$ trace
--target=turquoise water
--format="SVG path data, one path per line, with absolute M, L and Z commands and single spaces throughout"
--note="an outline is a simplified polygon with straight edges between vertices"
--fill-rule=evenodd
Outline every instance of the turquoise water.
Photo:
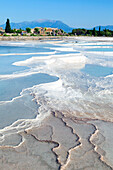
M 36 102 L 32 101 L 33 98 L 29 93 L 27 94 L 22 97 L 18 98 L 11 102 L 5 103 L 0 105 L 0 129 L 10 125 L 16 121 L 20 119 L 32 119 L 36 117 L 38 113 L 38 107 L 39 107 Z
M 20 67 L 11 64 L 15 63 L 13 62 L 22 61 L 28 59 L 32 57 L 37 57 L 48 56 L 48 53 L 47 55 L 46 52 L 53 52 L 55 50 L 51 50 L 47 48 L 43 48 L 45 47 L 45 44 L 42 45 L 35 45 L 35 47 L 21 47 L 17 46 L 19 47 L 11 46 L 0 46 L 0 54 L 4 54 L 17 53 L 30 53 L 45 52 L 46 53 L 45 54 L 39 54 L 23 55 L 6 55 L 0 56 L 0 74 L 4 75 L 5 74 L 11 74 L 18 71 L 25 71 L 23 70 L 28 69 L 27 67 L 19 66 Z M 71 54 L 76 53 L 78 52 L 70 52 L 66 51 L 68 52 L 62 51 L 61 53 L 60 51 L 56 54 L 61 54 L 63 55 L 73 53 Z M 49 44 L 47 44 L 46 47 L 58 47 L 60 46 L 56 46 Z M 39 46 L 39 48 L 37 47 Z
M 25 47 L 17 46 L 12 46 L 14 45 L 10 46 L 6 46 L 0 45 L 0 54 L 15 53 L 30 53 L 45 52 L 50 52 L 54 50 L 52 50 L 43 48 L 43 45 L 38 46 L 40 45 L 38 45 L 34 47 L 35 46 L 32 47 L 28 46 L 30 47 L 23 46 Z
M 86 49 L 86 51 L 96 51 L 107 52 L 111 51 L 110 52 L 112 51 L 113 53 L 113 48 L 93 48 L 89 49 Z
M 97 46 L 97 44 L 93 45 L 87 44 L 86 45 L 84 44 L 83 46 L 91 46 L 89 47 L 94 46 L 95 47 L 99 46 L 103 47 L 107 46 L 110 47 L 108 46 L 113 47 L 113 45 L 109 44 L 103 45 L 98 44 Z
M 46 52 L 53 52 L 55 50 L 46 49 L 45 50 L 44 45 L 36 45 L 32 47 L 28 47 L 14 46 L 10 44 L 10 46 L 8 46 L 0 45 L 0 54 L 4 54 L 19 53 L 17 54 L 22 53 L 36 53 L 45 52 L 46 53 L 45 54 L 39 54 L 33 55 L 35 54 L 27 55 L 6 55 L 0 56 L 0 74 L 13 74 L 11 73 L 19 71 L 23 71 L 28 68 L 26 67 L 20 67 L 12 65 L 14 62 L 21 61 L 31 58 L 32 56 L 36 57 L 34 56 L 46 56 L 44 55 L 48 56 L 48 53 L 47 55 Z
M 98 65 L 88 64 L 84 66 L 86 67 L 81 70 L 81 71 L 92 76 L 97 77 L 103 77 L 113 74 L 113 68 L 111 67 L 105 67 Z
M 33 96 L 30 95 L 30 91 L 26 89 L 26 93 L 21 93 L 24 95 L 20 97 L 21 90 L 32 87 L 36 85 L 58 81 L 58 77 L 51 76 L 43 73 L 37 74 L 31 74 L 30 76 L 26 76 L 17 78 L 10 79 L 0 79 L 0 128 L 10 125 L 15 121 L 21 119 L 32 119 L 36 117 L 38 113 L 38 106 L 35 101 L 32 100 Z M 63 70 L 59 66 L 59 61 L 61 63 L 60 59 L 55 63 L 57 67 L 57 70 L 55 70 L 56 75 L 59 75 L 59 77 L 66 79 L 67 83 L 69 87 L 72 82 L 72 88 L 76 93 L 75 97 L 73 92 L 68 94 L 72 95 L 69 99 L 66 93 L 66 97 L 64 97 L 64 101 L 70 100 L 72 97 L 73 101 L 69 106 L 67 101 L 67 104 L 68 107 L 74 108 L 75 111 L 81 109 L 81 102 L 78 100 L 81 96 L 80 91 L 84 99 L 85 104 L 85 98 L 89 100 L 91 99 L 92 101 L 94 96 L 90 96 L 90 91 L 87 91 L 90 86 L 93 87 L 90 89 L 98 88 L 96 83 L 98 79 L 102 85 L 102 89 L 105 85 L 104 82 L 101 82 L 101 77 L 105 77 L 105 76 L 113 74 L 113 68 L 100 66 L 99 64 L 104 63 L 105 65 L 108 61 L 112 62 L 112 58 L 104 57 L 92 56 L 88 55 L 85 57 L 89 57 L 90 63 L 97 63 L 95 64 L 86 64 L 84 68 L 80 70 L 74 69 L 67 70 L 65 66 Z M 20 47 L 14 46 L 9 43 L 11 46 L 0 46 L 0 54 L 21 53 L 30 53 L 45 52 L 43 55 L 38 54 L 28 55 L 27 54 L 23 55 L 10 55 L 0 56 L 0 75 L 11 74 L 16 73 L 18 74 L 21 70 L 21 73 L 26 72 L 31 68 L 11 65 L 15 62 L 22 61 L 34 57 L 47 56 L 50 54 L 46 54 L 46 52 L 50 52 L 57 51 L 55 55 L 61 55 L 79 53 L 79 49 L 75 48 L 76 52 L 70 51 L 60 51 L 56 48 L 66 48 L 66 46 L 59 46 L 52 44 L 47 44 L 42 43 L 41 45 L 37 44 L 28 44 L 29 48 L 24 45 Z M 45 69 L 47 63 L 47 72 L 50 68 L 49 72 L 54 73 L 50 71 L 55 68 L 51 68 L 51 64 L 48 65 L 49 62 L 45 63 L 40 63 L 32 64 L 29 66 L 33 69 L 36 65 L 39 71 L 38 67 L 40 64 L 40 68 Z M 56 50 L 50 50 L 49 47 L 54 47 Z M 95 49 L 87 49 L 92 51 L 95 50 L 101 50 L 97 48 Z M 104 50 L 110 51 L 110 48 L 105 48 Z M 58 106 L 62 105 L 61 100 Z M 88 96 L 85 92 L 89 92 Z M 90 110 L 85 110 L 86 113 Z M 85 53 L 84 49 L 83 47 L 84 55 Z M 74 99 L 78 99 L 75 102 Z M 62 97 L 63 99 L 63 95 L 61 92 Z M 93 94 L 91 90 L 91 95 Z M 64 64 L 63 62 L 62 60 L 62 64 Z M 103 48 L 100 49 L 103 50 Z M 100 90 L 100 84 L 99 87 Z M 86 104 L 87 106 L 87 101 Z
M 3 128 L 7 126 L 20 119 L 32 119 L 36 117 L 38 113 L 38 109 L 39 105 L 34 101 L 32 100 L 33 98 L 30 94 L 29 90 L 27 90 L 26 94 L 23 95 L 10 102 L 1 103 L 0 106 L 0 128 Z M 0 82 L 0 101 L 9 101 L 20 95 L 20 93 L 22 90 L 32 86 L 44 83 L 48 83 L 50 82 L 57 81 L 58 79 L 57 77 L 51 76 L 47 74 L 43 74 L 39 73 L 41 74 L 37 74 L 29 76 L 14 79 L 2 80 Z
M 36 74 L 28 76 L 10 79 L 2 80 L 1 78 L 0 83 L 0 128 L 3 128 L 9 125 L 10 125 L 17 120 L 22 119 L 32 119 L 36 117 L 38 113 L 38 106 L 33 100 L 33 98 L 28 90 L 27 94 L 22 95 L 24 96 L 20 96 L 20 92 L 21 93 L 23 89 L 26 89 L 35 85 L 57 81 L 58 79 L 57 77 L 51 76 L 47 74 L 39 73 L 41 74 Z M 21 61 L 34 57 L 48 56 L 49 55 L 45 52 L 53 52 L 55 50 L 46 49 L 44 44 L 38 45 L 40 44 L 34 44 L 32 47 L 32 44 L 29 44 L 30 47 L 23 46 L 23 47 L 18 46 L 14 46 L 9 43 L 10 46 L 6 45 L 7 46 L 1 45 L 0 46 L 0 54 L 5 54 L 18 53 L 18 54 L 18 55 L 1 55 L 0 58 L 0 75 L 11 74 L 15 73 L 16 71 L 17 75 L 19 71 L 24 72 L 22 71 L 26 71 L 29 69 L 27 67 L 23 67 L 11 65 L 15 62 L 20 61 Z M 19 54 L 19 53 L 37 53 L 44 52 L 46 54 L 20 55 Z M 21 97 L 17 98 L 15 98 L 19 96 Z M 10 101 L 11 102 L 6 102 L 6 101 Z
M 11 74 L 18 71 L 25 71 L 23 70 L 28 69 L 28 67 L 20 66 L 11 65 L 15 62 L 22 61 L 23 61 L 32 57 L 39 57 L 48 56 L 48 54 L 39 54 L 35 55 L 11 55 L 7 56 L 9 55 L 4 56 L 0 56 L 0 74 L 4 75 L 7 74 Z
M 23 88 L 24 89 L 31 87 L 38 84 L 47 83 L 55 81 L 59 80 L 58 79 L 57 77 L 51 76 L 47 74 L 43 74 L 39 73 L 41 74 L 36 74 L 29 76 L 27 76 L 19 78 L 12 79 L 2 80 L 0 82 L 0 101 L 7 101 L 12 99 L 17 96 L 19 96 L 19 95 Z
M 1 75 L 6 74 L 12 74 L 13 72 L 20 71 L 27 69 L 27 67 L 19 67 L 12 65 L 14 62 L 24 60 L 30 57 L 31 56 L 15 56 L 11 55 L 13 56 L 0 56 L 0 74 L 3 74 Z

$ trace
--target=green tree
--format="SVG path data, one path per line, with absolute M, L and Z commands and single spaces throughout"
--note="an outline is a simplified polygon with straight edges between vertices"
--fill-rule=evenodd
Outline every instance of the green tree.
M 86 35 L 87 34 L 87 30 L 83 28 L 84 29 L 79 28 L 77 29 L 73 29 L 72 32 L 73 35 Z
M 73 29 L 72 31 L 72 35 L 73 33 L 75 36 L 76 32 L 76 29 Z
M 107 36 L 106 33 L 107 31 L 105 27 L 104 33 L 105 31 L 105 36 Z
M 27 33 L 31 33 L 31 28 L 27 27 L 29 28 L 26 28 Z
M 87 30 L 86 34 L 90 36 L 92 36 L 92 30 Z
M 21 34 L 22 33 L 22 29 L 21 28 L 16 31 L 16 32 Z
M 12 33 L 16 33 L 16 29 L 14 29 L 13 28 Z
M 58 34 L 58 30 L 55 30 L 55 33 Z
M 112 34 L 108 29 L 106 32 L 106 36 L 109 37 L 113 36 L 112 35 Z
M 11 28 L 9 19 L 7 19 L 6 23 L 5 32 L 7 33 L 11 33 Z
M 96 32 L 95 28 L 93 28 L 92 35 L 97 36 L 97 32 Z
M 36 34 L 37 32 L 39 35 L 39 28 L 35 28 L 34 30 Z
M 99 37 L 101 34 L 101 27 L 99 25 Z
M 105 32 L 104 31 L 100 31 L 100 36 L 105 36 Z
M 61 28 L 61 33 L 65 33 L 64 32 Z

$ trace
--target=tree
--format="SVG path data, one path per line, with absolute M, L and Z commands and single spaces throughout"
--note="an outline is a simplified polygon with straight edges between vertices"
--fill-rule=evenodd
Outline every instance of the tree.
M 96 32 L 95 28 L 93 28 L 92 35 L 97 36 L 97 32 Z
M 14 29 L 13 28 L 12 33 L 16 33 L 16 29 Z
M 55 33 L 58 34 L 58 30 L 55 30 Z
M 65 33 L 64 32 L 61 28 L 61 33 Z
M 11 33 L 11 28 L 9 19 L 7 19 L 6 23 L 5 32 L 7 33 Z
M 73 33 L 75 36 L 76 32 L 76 29 L 73 29 L 72 31 L 72 35 Z
M 31 33 L 31 28 L 27 27 L 29 28 L 26 28 L 27 33 Z
M 105 32 L 105 36 L 107 36 L 106 32 L 107 33 L 106 27 L 104 31 Z
M 101 34 L 101 27 L 99 25 L 99 37 Z
M 39 35 L 39 28 L 35 28 L 34 30 L 36 34 L 37 32 Z
M 87 30 L 86 34 L 90 36 L 92 36 L 92 30 Z
M 106 32 L 106 36 L 109 37 L 113 36 L 112 35 L 112 34 L 108 29 Z
M 21 28 L 16 31 L 16 32 L 21 34 L 22 33 L 22 29 Z

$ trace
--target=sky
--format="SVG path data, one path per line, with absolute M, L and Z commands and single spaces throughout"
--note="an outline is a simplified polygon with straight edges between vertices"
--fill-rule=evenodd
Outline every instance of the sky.
M 113 0 L 16 0 L 3 0 L 1 4 L 0 5 L 0 25 L 6 22 L 6 19 L 9 18 L 11 22 L 34 21 L 32 20 L 44 19 L 59 20 L 72 27 L 77 28 L 91 28 L 100 25 L 113 25 Z

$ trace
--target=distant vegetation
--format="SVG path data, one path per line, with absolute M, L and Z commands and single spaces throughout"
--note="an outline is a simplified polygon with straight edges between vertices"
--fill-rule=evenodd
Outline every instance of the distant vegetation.
M 80 29 L 82 28 L 73 29 L 72 32 L 68 33 L 64 32 L 62 29 L 54 28 L 40 27 L 36 27 L 33 29 L 32 29 L 29 27 L 28 27 L 24 30 L 23 31 L 20 27 L 20 29 L 11 29 L 10 22 L 9 18 L 8 20 L 7 18 L 5 29 L 4 31 L 1 27 L 0 32 L 0 34 L 6 36 L 11 36 L 9 35 L 16 36 L 21 36 L 19 35 L 26 36 L 46 36 L 44 35 L 49 36 L 100 36 L 113 37 L 113 31 L 108 29 L 106 29 L 102 30 L 100 26 L 98 29 L 97 31 L 95 28 L 88 30 L 90 29 L 83 29 L 85 28 Z
M 29 28 L 26 28 L 26 32 L 29 33 L 31 33 L 31 28 L 27 27 Z
M 9 19 L 7 19 L 6 23 L 5 32 L 7 33 L 11 33 L 11 28 Z
M 52 28 L 48 27 L 49 28 L 45 27 L 37 27 L 30 29 L 32 28 L 28 27 L 24 30 L 20 29 L 22 28 L 18 29 L 14 28 L 15 29 L 11 29 L 10 21 L 8 18 L 6 22 L 5 31 L 1 26 L 0 31 L 0 35 L 3 36 L 1 35 L 6 36 L 62 36 L 69 35 L 61 29 L 56 28 Z
M 84 36 L 100 36 L 113 37 L 113 31 L 112 31 L 108 29 L 101 30 L 101 28 L 100 26 L 98 31 L 94 28 L 91 30 L 83 29 L 79 28 L 77 29 L 73 29 L 71 33 L 68 34 L 70 35 Z

